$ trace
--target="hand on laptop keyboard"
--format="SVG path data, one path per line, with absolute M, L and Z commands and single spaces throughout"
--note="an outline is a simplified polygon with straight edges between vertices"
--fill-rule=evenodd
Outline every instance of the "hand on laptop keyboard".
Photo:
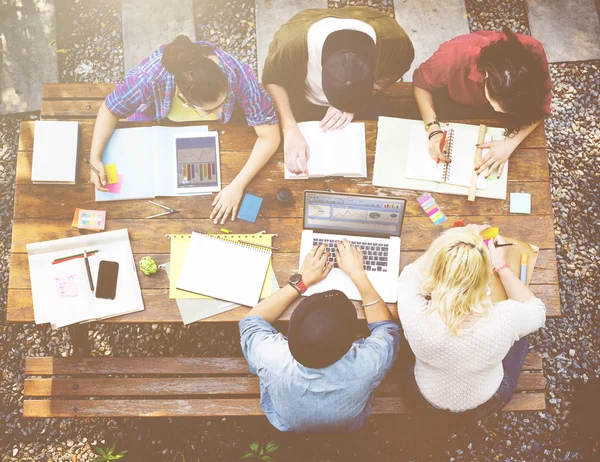
M 389 248 L 387 243 L 380 243 L 353 241 L 347 241 L 352 245 L 362 250 L 363 256 L 363 267 L 365 271 L 387 272 L 388 260 L 388 254 Z M 313 246 L 316 245 L 327 244 L 326 250 L 330 255 L 328 262 L 334 263 L 335 268 L 339 267 L 335 257 L 335 253 L 337 249 L 337 243 L 339 241 L 323 238 L 315 238 L 313 241 Z
M 344 239 L 341 241 L 337 242 L 337 246 L 336 257 L 339 268 L 343 270 L 352 280 L 359 275 L 364 274 L 364 258 L 363 251 L 358 247 L 351 244 L 348 240 Z

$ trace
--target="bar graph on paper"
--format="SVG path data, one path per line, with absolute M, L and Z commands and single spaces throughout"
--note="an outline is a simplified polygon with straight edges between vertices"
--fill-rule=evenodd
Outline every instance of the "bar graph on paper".
M 198 137 L 176 138 L 177 175 L 178 187 L 180 188 L 218 185 L 216 158 L 217 152 L 214 138 Z

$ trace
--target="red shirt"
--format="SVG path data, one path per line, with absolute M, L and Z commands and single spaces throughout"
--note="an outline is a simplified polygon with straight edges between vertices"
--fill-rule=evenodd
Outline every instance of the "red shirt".
M 502 32 L 486 31 L 479 31 L 458 36 L 453 39 L 442 44 L 436 52 L 416 69 L 413 75 L 413 84 L 418 87 L 431 92 L 440 88 L 447 88 L 450 97 L 458 103 L 469 106 L 479 107 L 490 106 L 485 96 L 484 83 L 485 73 L 480 71 L 477 67 L 477 62 L 482 48 L 505 37 Z M 546 77 L 545 86 L 547 93 L 544 103 L 544 111 L 550 116 L 551 90 L 552 84 L 548 68 L 548 62 L 542 44 L 531 36 L 516 34 L 521 43 L 530 48 L 541 59 Z

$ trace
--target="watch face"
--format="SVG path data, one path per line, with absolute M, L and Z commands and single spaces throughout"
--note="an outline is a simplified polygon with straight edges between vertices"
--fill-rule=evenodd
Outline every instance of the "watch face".
M 301 282 L 302 280 L 302 278 L 300 274 L 293 274 L 290 278 L 290 282 L 293 284 L 297 284 Z

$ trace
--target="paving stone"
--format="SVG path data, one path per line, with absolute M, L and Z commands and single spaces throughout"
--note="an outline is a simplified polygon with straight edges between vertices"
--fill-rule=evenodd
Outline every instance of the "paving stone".
M 549 62 L 580 61 L 595 59 L 600 59 L 600 26 L 597 9 L 594 0 L 568 0 L 558 1 L 536 0 L 526 0 L 528 9 L 529 20 L 532 36 L 541 41 L 544 46 Z
M 194 14 L 192 0 L 122 0 L 122 13 L 124 60 L 124 66 L 126 72 L 136 66 L 145 58 L 161 45 L 171 42 L 177 36 L 182 34 L 187 35 L 193 42 L 195 38 Z
M 268 48 L 275 34 L 283 24 L 296 14 L 305 9 L 312 8 L 328 8 L 328 0 L 256 0 L 256 20 L 257 42 L 258 64 L 258 76 L 260 81 L 264 62 L 268 53 Z
M 2 65 L 0 72 L 0 114 L 6 114 L 37 111 L 41 108 L 41 93 L 42 83 L 58 82 L 58 70 L 56 54 L 55 9 L 54 0 L 30 0 L 21 2 L 12 1 L 7 5 L 0 4 L 0 61 Z
M 440 44 L 458 35 L 469 33 L 469 27 L 464 0 L 424 0 L 414 1 L 394 0 L 395 15 L 396 19 L 406 32 L 412 41 L 415 51 L 415 58 L 411 67 L 404 77 L 403 81 L 412 81 L 413 72 L 421 63 L 425 61 L 438 49 Z

